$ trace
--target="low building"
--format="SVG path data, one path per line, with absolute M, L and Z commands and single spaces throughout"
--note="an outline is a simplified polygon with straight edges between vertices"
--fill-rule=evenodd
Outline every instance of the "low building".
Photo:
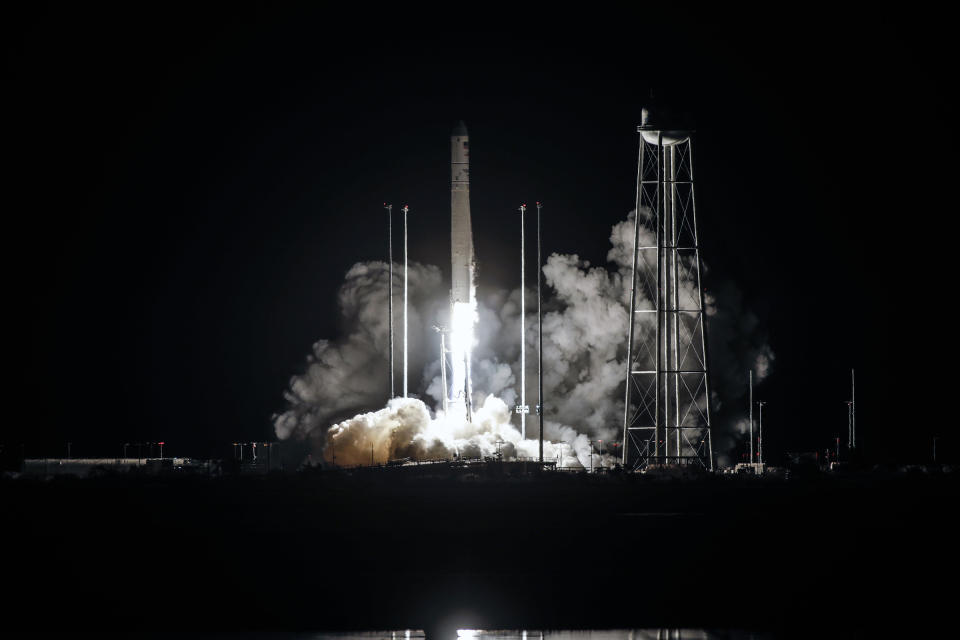
M 43 477 L 67 475 L 81 477 L 97 475 L 136 472 L 157 474 L 164 473 L 200 473 L 211 474 L 219 471 L 219 466 L 215 461 L 173 457 L 171 458 L 55 458 L 25 459 L 20 471 L 24 476 L 35 477 Z

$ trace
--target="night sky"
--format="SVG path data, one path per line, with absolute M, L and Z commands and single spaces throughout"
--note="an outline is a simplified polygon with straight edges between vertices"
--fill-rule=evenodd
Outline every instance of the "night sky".
M 23 443 L 28 456 L 61 455 L 72 440 L 75 455 L 118 455 L 123 442 L 166 440 L 170 453 L 205 456 L 234 440 L 272 439 L 271 413 L 285 408 L 282 393 L 315 341 L 341 331 L 334 294 L 355 261 L 386 258 L 385 201 L 411 205 L 411 259 L 440 265 L 449 278 L 449 131 L 460 118 L 470 127 L 473 225 L 483 285 L 516 287 L 516 209 L 521 202 L 545 201 L 545 248 L 604 263 L 610 228 L 633 207 L 640 108 L 652 99 L 669 106 L 694 129 L 701 255 L 711 268 L 704 285 L 733 279 L 764 326 L 777 361 L 763 387 L 767 453 L 824 448 L 846 430 L 849 366 L 858 368 L 858 434 L 875 455 L 923 460 L 932 434 L 953 430 L 951 364 L 955 361 L 953 235 L 945 225 L 955 215 L 956 119 L 950 99 L 956 72 L 943 16 L 845 15 L 658 16 L 632 13 L 532 17 L 471 12 L 346 18 L 323 11 L 152 10 L 37 9 L 7 16 L 4 41 L 7 178 L 4 236 L 9 330 L 7 409 L 0 440 L 9 450 Z

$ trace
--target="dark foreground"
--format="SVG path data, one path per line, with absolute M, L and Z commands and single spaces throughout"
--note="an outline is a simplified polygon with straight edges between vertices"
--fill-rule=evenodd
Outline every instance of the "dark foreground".
M 723 477 L 687 482 L 653 482 L 643 478 L 548 477 L 544 479 L 468 481 L 384 475 L 367 477 L 295 476 L 205 479 L 108 478 L 43 482 L 8 481 L 0 484 L 4 515 L 4 627 L 40 630 L 310 630 L 420 628 L 437 637 L 457 628 L 521 628 L 716 627 L 829 634 L 848 631 L 953 628 L 958 559 L 955 517 L 960 493 L 955 475 L 820 477 L 786 482 Z

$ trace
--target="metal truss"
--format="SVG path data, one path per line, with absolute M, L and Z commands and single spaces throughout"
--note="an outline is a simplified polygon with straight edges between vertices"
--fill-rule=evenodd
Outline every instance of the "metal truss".
M 641 125 L 637 181 L 634 248 L 627 350 L 627 362 L 622 453 L 624 466 L 630 470 L 643 470 L 654 464 L 697 465 L 713 471 L 713 462 L 706 350 L 705 309 L 700 277 L 701 269 L 696 222 L 691 132 L 663 131 Z

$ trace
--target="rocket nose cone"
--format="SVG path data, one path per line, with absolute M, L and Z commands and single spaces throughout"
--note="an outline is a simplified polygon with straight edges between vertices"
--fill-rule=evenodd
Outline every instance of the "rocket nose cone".
M 468 136 L 467 128 L 464 122 L 460 120 L 453 130 L 451 135 L 455 137 L 458 136 L 463 137 Z

